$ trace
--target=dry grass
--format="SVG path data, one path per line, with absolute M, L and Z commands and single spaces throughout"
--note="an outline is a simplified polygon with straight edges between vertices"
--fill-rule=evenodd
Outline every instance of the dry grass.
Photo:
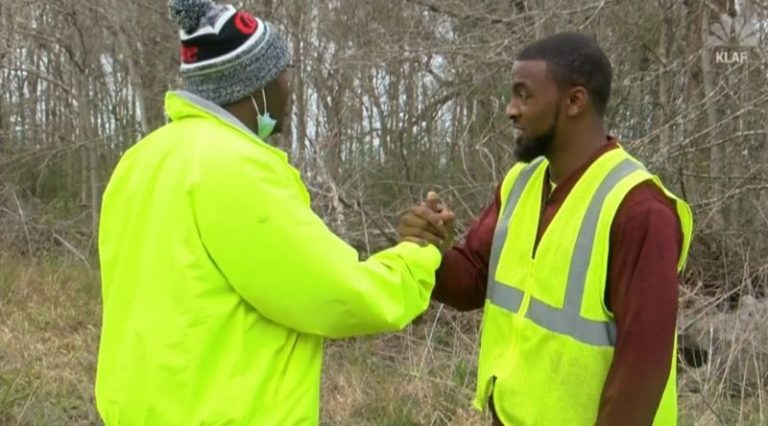
M 323 386 L 323 402 L 322 415 L 324 423 L 338 425 L 474 425 L 489 424 L 489 419 L 483 417 L 469 406 L 474 394 L 476 332 L 480 317 L 478 313 L 467 315 L 448 313 L 436 307 L 402 333 L 330 343 L 327 347 Z
M 691 306 L 683 315 L 681 325 L 689 342 L 705 350 L 708 357 L 707 361 L 701 368 L 688 370 L 681 379 L 681 409 L 688 424 L 717 425 L 764 425 L 768 423 L 768 299 L 759 300 L 746 293 L 740 299 L 739 305 L 733 310 L 728 312 L 719 311 L 717 307 L 726 296 L 703 298 L 694 294 L 686 296 Z
M 93 404 L 93 384 L 100 312 L 97 274 L 78 260 L 62 258 L 23 260 L 0 256 L 0 413 L 0 425 L 83 425 L 100 424 Z M 398 334 L 331 342 L 327 346 L 322 394 L 322 423 L 329 425 L 487 425 L 490 421 L 469 406 L 473 395 L 479 313 L 461 314 L 435 306 L 406 331 Z M 733 326 L 704 367 L 680 373 L 681 425 L 765 425 L 768 414 L 766 382 L 757 379 L 768 367 L 761 364 L 768 342 L 758 339 L 768 319 L 758 318 L 763 324 L 734 324 L 734 320 L 726 319 Z
M 39 259 L 22 261 L 4 257 L 0 261 L 0 364 L 0 425 L 81 425 L 98 423 L 93 407 L 92 388 L 96 357 L 100 311 L 96 274 L 77 262 L 65 259 Z

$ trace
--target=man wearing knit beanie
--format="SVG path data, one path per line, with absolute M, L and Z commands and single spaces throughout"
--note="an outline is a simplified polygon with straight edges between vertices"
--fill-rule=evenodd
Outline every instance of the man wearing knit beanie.
M 263 140 L 283 127 L 290 93 L 285 72 L 289 62 L 286 44 L 273 25 L 239 9 L 207 0 L 171 0 L 170 11 L 180 29 L 183 89 L 166 94 L 165 107 L 170 122 L 140 141 L 123 156 L 110 179 L 104 195 L 99 236 L 103 305 L 103 320 L 96 378 L 96 406 L 106 425 L 187 425 L 210 424 L 263 425 L 317 424 L 323 337 L 339 338 L 401 329 L 427 308 L 435 272 L 441 260 L 437 236 L 431 246 L 405 242 L 360 261 L 356 251 L 331 232 L 311 209 L 308 191 L 284 153 Z M 433 233 L 447 239 L 449 234 L 435 213 Z

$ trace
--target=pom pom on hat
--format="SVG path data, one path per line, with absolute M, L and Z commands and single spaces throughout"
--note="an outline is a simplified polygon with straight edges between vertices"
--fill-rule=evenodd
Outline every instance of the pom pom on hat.
M 169 9 L 171 18 L 187 33 L 194 32 L 198 27 L 202 18 L 206 15 L 207 12 L 215 6 L 212 0 L 169 0 Z

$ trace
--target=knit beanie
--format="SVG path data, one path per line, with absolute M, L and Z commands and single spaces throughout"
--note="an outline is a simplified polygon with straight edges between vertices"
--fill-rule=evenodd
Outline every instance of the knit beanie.
M 219 105 L 226 105 L 246 98 L 275 79 L 289 64 L 287 45 L 274 26 L 241 10 L 236 10 L 233 6 L 217 4 L 210 0 L 169 0 L 170 17 L 180 26 L 179 34 L 181 41 L 181 64 L 180 68 L 184 89 Z

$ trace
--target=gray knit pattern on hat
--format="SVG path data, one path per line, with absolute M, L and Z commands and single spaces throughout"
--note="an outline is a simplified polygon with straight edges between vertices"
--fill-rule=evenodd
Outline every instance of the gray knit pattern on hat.
M 271 24 L 262 21 L 266 28 L 261 40 L 257 40 L 254 45 L 224 62 L 216 62 L 182 72 L 184 89 L 219 105 L 226 105 L 246 98 L 276 79 L 280 73 L 287 68 L 289 61 L 288 49 L 286 43 Z
M 219 105 L 227 105 L 246 98 L 276 79 L 280 73 L 288 67 L 289 57 L 287 44 L 273 25 L 260 19 L 260 25 L 264 25 L 264 31 L 254 33 L 253 37 L 259 36 L 248 48 L 225 60 L 217 60 L 204 64 L 185 67 L 181 72 L 184 89 Z M 214 3 L 210 0 L 169 0 L 171 15 L 186 33 L 192 33 L 202 26 L 213 26 L 226 10 L 226 7 Z M 191 30 L 186 29 L 186 25 L 192 26 L 192 21 L 196 22 Z

